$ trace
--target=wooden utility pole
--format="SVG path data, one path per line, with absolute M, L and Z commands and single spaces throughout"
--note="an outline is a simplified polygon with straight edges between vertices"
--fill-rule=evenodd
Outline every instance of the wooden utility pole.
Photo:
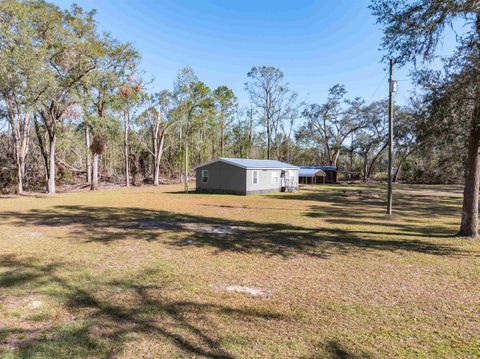
M 389 125 L 388 148 L 388 183 L 387 206 L 387 214 L 390 215 L 392 214 L 392 191 L 393 193 L 392 184 L 393 149 L 393 94 L 395 91 L 396 82 L 393 79 L 393 72 L 394 60 L 390 58 L 389 89 L 388 114 Z

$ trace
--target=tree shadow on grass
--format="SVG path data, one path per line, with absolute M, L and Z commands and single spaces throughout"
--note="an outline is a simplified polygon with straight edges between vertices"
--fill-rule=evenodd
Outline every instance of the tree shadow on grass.
M 20 289 L 28 287 L 29 292 L 41 291 L 44 286 L 55 284 L 58 292 L 49 294 L 54 300 L 62 304 L 64 309 L 74 317 L 74 321 L 61 321 L 38 330 L 20 326 L 5 327 L 0 330 L 0 353 L 9 351 L 22 358 L 29 358 L 34 356 L 49 357 L 115 357 L 128 342 L 135 342 L 139 335 L 152 338 L 179 350 L 189 356 L 198 356 L 212 358 L 234 358 L 222 345 L 222 332 L 215 332 L 215 320 L 244 321 L 282 321 L 286 319 L 280 314 L 271 311 L 246 308 L 239 308 L 211 302 L 185 301 L 173 300 L 165 295 L 166 289 L 160 285 L 148 283 L 146 272 L 151 275 L 153 269 L 147 269 L 126 280 L 93 283 L 87 286 L 78 284 L 72 277 L 67 279 L 59 273 L 67 267 L 71 270 L 76 270 L 67 263 L 42 264 L 34 258 L 20 258 L 13 256 L 0 256 L 0 268 L 5 266 L 9 270 L 1 274 L 1 278 L 12 276 L 14 272 L 20 272 L 30 279 L 17 282 L 10 280 L 0 281 L 0 289 L 10 288 L 14 285 Z M 119 291 L 130 294 L 129 300 L 114 299 Z
M 90 242 L 99 242 L 107 244 L 115 241 L 130 240 L 161 241 L 170 246 L 177 248 L 192 246 L 210 248 L 220 252 L 227 251 L 247 254 L 252 253 L 260 253 L 265 255 L 289 257 L 295 255 L 306 255 L 324 259 L 332 255 L 340 255 L 361 250 L 376 251 L 406 251 L 438 255 L 456 255 L 464 253 L 452 246 L 420 239 L 402 239 L 384 236 L 373 239 L 352 230 L 333 228 L 320 228 L 302 227 L 279 223 L 257 223 L 248 221 L 226 220 L 222 219 L 137 208 L 94 207 L 84 206 L 57 206 L 52 208 L 22 212 L 0 212 L 0 221 L 12 222 L 20 227 L 35 226 L 57 227 L 67 231 L 70 238 Z
M 345 348 L 339 341 L 335 340 L 330 340 L 325 343 L 318 344 L 317 353 L 311 356 L 305 357 L 304 359 L 358 359 L 362 358 L 363 359 L 369 358 L 372 356 L 368 353 L 364 352 L 359 353 L 355 353 Z
M 373 230 L 361 230 L 353 229 L 350 231 L 359 235 L 372 235 L 401 237 L 432 238 L 451 238 L 455 236 L 455 232 L 449 228 L 444 226 L 437 226 L 433 225 L 427 226 L 421 226 L 415 223 L 400 223 L 393 220 L 389 221 L 381 221 L 383 222 L 376 221 L 371 223 L 371 226 L 376 228 Z M 330 218 L 324 220 L 335 225 L 342 225 L 357 228 L 367 224 L 363 221 L 358 219 Z
M 356 189 L 341 188 L 343 189 L 324 191 L 320 189 L 305 189 L 293 194 L 268 195 L 270 197 L 288 200 L 293 200 L 311 202 L 320 202 L 326 205 L 322 207 L 314 205 L 308 216 L 321 218 L 333 216 L 351 218 L 361 218 L 368 220 L 373 215 L 384 215 L 386 208 L 386 193 L 377 190 L 367 189 L 360 190 Z M 394 194 L 393 202 L 394 204 L 394 213 L 405 216 L 427 216 L 433 219 L 440 216 L 450 216 L 456 213 L 460 214 L 461 198 L 445 196 L 439 197 L 425 195 L 419 194 Z

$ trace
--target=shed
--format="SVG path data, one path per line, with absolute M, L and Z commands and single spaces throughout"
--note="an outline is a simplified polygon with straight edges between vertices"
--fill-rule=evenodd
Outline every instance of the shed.
M 294 191 L 298 189 L 298 174 L 299 168 L 293 165 L 273 160 L 238 159 L 236 158 L 220 158 L 199 165 L 195 167 L 196 173 L 196 191 L 210 193 L 227 193 L 244 195 L 274 192 L 289 191 Z
M 313 169 L 322 170 L 325 174 L 325 180 L 323 183 L 333 183 L 333 184 L 337 183 L 337 176 L 338 168 L 335 166 L 313 165 L 315 166 L 300 166 L 301 169 Z M 316 182 L 318 183 L 322 183 L 323 182 Z
M 302 184 L 314 184 L 321 183 L 325 184 L 325 180 L 326 174 L 323 170 L 319 169 L 300 168 L 299 173 L 299 183 Z

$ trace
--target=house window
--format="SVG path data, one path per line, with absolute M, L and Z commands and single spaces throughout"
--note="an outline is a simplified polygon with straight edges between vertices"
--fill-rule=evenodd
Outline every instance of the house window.
M 277 171 L 273 171 L 275 172 L 272 172 L 272 184 L 278 184 L 279 176 L 278 172 Z
M 202 170 L 202 183 L 208 183 L 208 170 Z
M 252 184 L 256 185 L 257 183 L 258 185 L 259 179 L 259 171 L 255 170 L 254 172 L 253 170 L 252 177 Z

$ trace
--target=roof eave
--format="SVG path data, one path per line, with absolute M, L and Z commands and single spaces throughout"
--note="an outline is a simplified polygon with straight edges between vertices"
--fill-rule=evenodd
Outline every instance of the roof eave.
M 214 159 L 198 165 L 194 168 L 195 170 L 202 167 L 209 165 L 216 162 L 221 162 L 225 163 L 241 168 L 249 170 L 250 169 L 270 169 L 287 170 L 289 169 L 298 170 L 301 168 L 299 167 L 294 166 L 290 167 L 258 167 L 244 166 L 234 162 L 228 160 L 224 158 L 220 158 L 218 159 Z

